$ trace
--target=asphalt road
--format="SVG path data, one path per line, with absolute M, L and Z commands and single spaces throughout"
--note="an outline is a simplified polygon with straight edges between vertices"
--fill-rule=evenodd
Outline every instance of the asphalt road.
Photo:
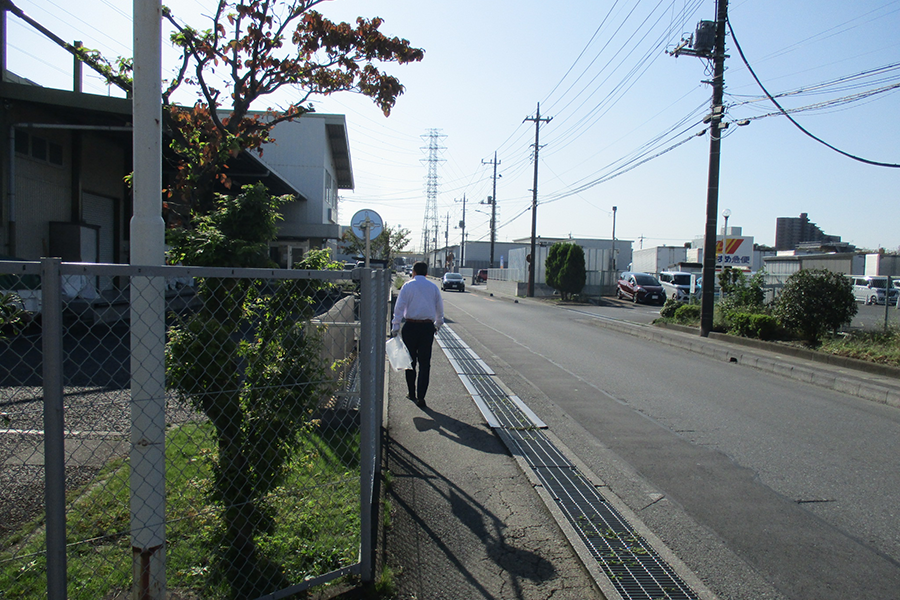
M 900 435 L 900 410 L 670 348 L 598 327 L 593 308 L 568 310 L 526 301 L 519 302 L 469 293 L 444 295 L 447 316 L 453 328 L 548 425 L 570 450 L 642 519 L 720 598 L 863 599 L 897 599 L 900 586 L 900 476 L 894 464 Z M 654 314 L 658 308 L 632 306 L 633 315 Z

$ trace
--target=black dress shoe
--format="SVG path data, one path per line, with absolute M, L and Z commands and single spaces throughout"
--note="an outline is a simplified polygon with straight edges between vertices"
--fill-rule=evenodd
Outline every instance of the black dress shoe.
M 407 397 L 408 399 L 413 401 L 414 402 L 418 402 L 414 394 L 408 394 Z
M 423 398 L 416 400 L 416 404 L 421 408 L 425 408 L 426 407 L 426 403 L 424 398 Z

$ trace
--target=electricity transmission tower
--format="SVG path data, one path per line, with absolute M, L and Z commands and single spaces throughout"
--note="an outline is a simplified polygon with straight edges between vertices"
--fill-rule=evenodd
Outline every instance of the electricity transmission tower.
M 426 204 L 423 225 L 423 238 L 422 247 L 425 255 L 431 250 L 436 250 L 438 237 L 439 221 L 437 206 L 438 181 L 437 166 L 443 159 L 439 158 L 439 152 L 447 148 L 440 145 L 440 139 L 447 137 L 441 134 L 439 129 L 429 129 L 423 137 L 429 144 L 421 149 L 428 151 L 428 157 L 422 160 L 427 163 L 428 169 L 426 184 Z

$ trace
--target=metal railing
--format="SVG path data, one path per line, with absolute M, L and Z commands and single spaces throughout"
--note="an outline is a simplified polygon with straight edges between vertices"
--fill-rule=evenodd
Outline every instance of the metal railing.
M 318 271 L 72 264 L 45 258 L 41 263 L 0 262 L 2 290 L 29 289 L 29 311 L 10 294 L 3 305 L 0 335 L 0 598 L 164 598 L 168 593 L 205 597 L 281 598 L 350 573 L 370 582 L 374 576 L 385 332 L 390 274 L 382 270 Z

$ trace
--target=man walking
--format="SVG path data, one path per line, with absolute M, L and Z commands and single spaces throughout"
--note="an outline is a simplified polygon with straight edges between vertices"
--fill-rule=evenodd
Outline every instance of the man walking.
M 401 322 L 403 322 L 401 336 L 412 357 L 412 369 L 404 371 L 408 388 L 408 398 L 416 402 L 418 406 L 425 407 L 425 397 L 429 383 L 432 348 L 435 333 L 444 323 L 443 303 L 440 290 L 435 284 L 427 279 L 427 263 L 417 261 L 413 266 L 413 279 L 404 284 L 400 291 L 395 306 L 391 329 L 393 336 L 401 331 Z

